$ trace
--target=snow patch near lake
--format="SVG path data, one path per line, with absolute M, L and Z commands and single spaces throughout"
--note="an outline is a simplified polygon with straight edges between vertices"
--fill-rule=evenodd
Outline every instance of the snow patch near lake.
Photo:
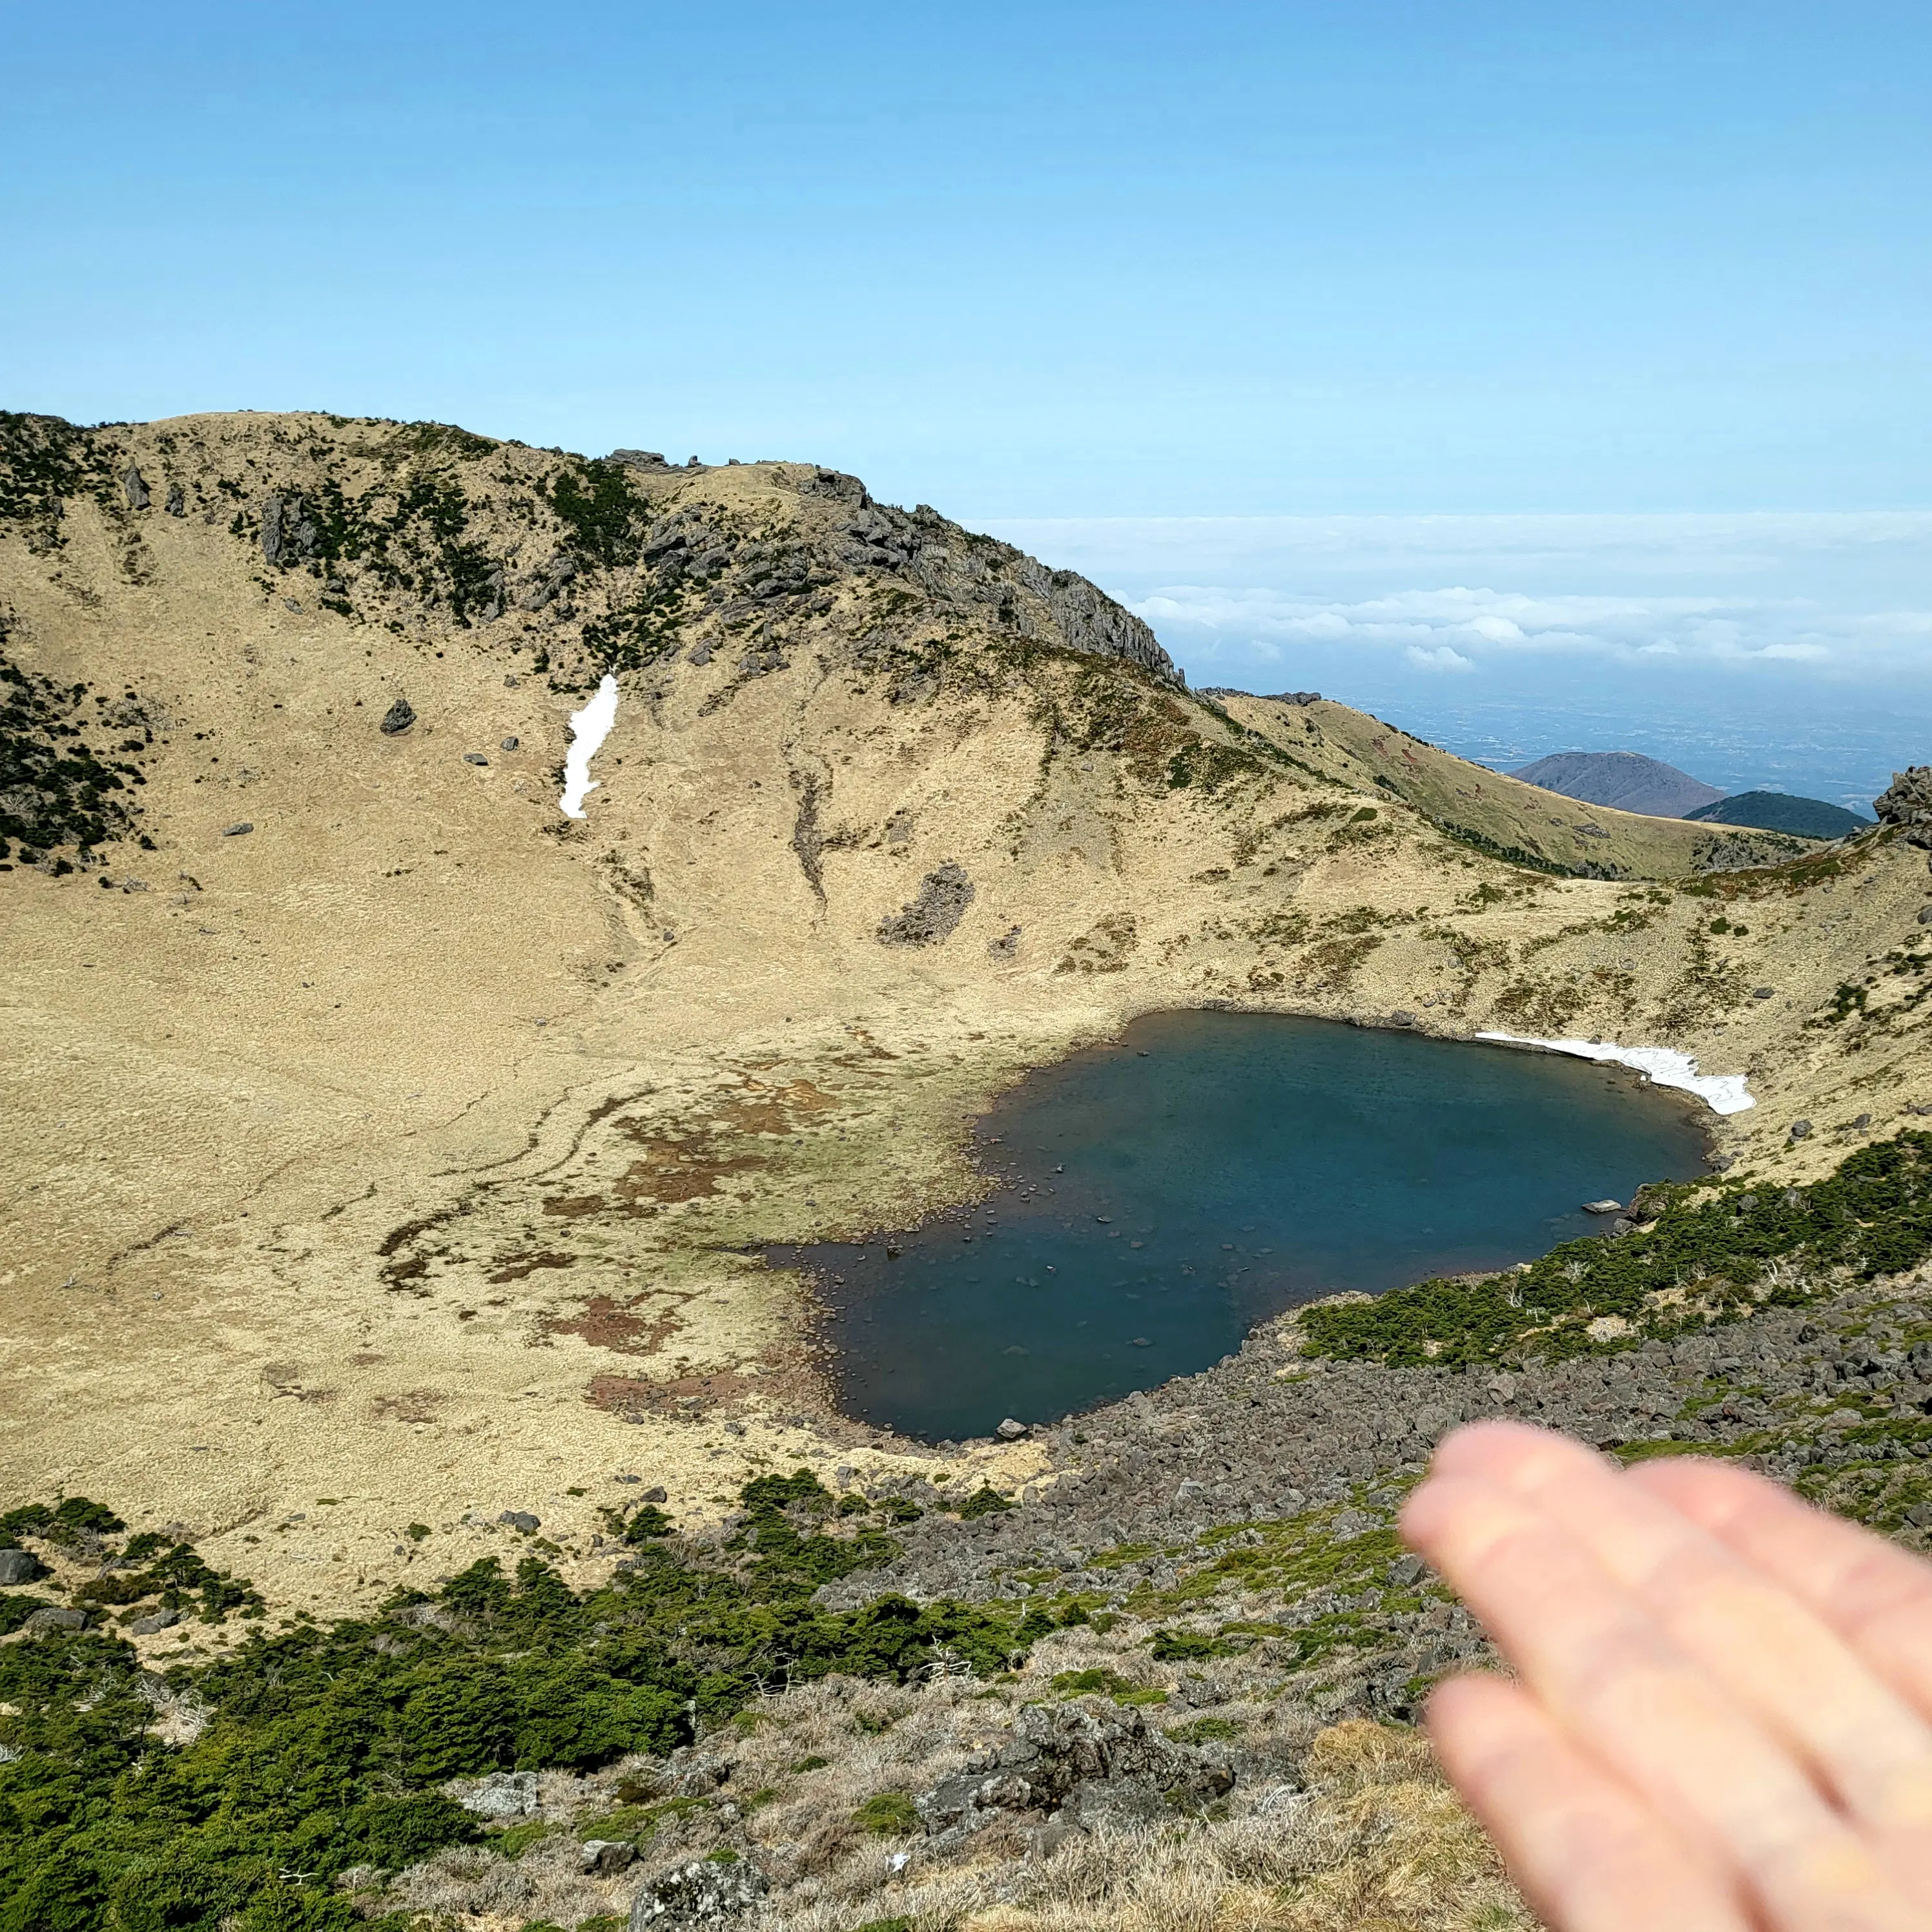
M 586 818 L 583 804 L 588 794 L 600 784 L 590 777 L 590 761 L 604 741 L 614 723 L 620 689 L 614 675 L 604 675 L 595 695 L 568 719 L 573 740 L 566 757 L 565 788 L 559 800 L 564 815 L 578 820 Z
M 1692 1092 L 1718 1114 L 1727 1115 L 1747 1111 L 1757 1104 L 1748 1091 L 1744 1075 L 1700 1076 L 1694 1058 L 1676 1050 L 1658 1047 L 1625 1047 L 1575 1039 L 1551 1040 L 1520 1036 L 1502 1030 L 1477 1033 L 1479 1040 L 1529 1046 L 1603 1062 L 1621 1064 L 1643 1072 L 1652 1084 Z

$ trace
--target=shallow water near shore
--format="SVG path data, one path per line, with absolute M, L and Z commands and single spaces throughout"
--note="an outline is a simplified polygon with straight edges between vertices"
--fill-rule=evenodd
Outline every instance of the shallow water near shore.
M 980 1163 L 998 1183 L 986 1201 L 866 1241 L 767 1250 L 772 1263 L 808 1268 L 823 1302 L 835 1379 L 847 1414 L 929 1441 L 988 1435 L 1004 1418 L 1046 1422 L 1200 1370 L 1236 1349 L 1254 1324 L 1294 1304 L 1346 1289 L 1379 1292 L 1428 1276 L 1504 1266 L 1606 1228 L 1580 1204 L 1701 1172 L 1705 1139 L 1691 1106 L 1617 1070 L 1551 1055 L 1276 1015 L 1184 1010 L 1144 1016 L 1112 1042 L 1030 1074 L 999 1100 L 975 1129 Z

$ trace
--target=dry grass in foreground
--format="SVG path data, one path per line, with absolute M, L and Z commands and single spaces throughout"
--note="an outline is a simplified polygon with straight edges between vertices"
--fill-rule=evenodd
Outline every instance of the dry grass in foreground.
M 1046 1859 L 984 1864 L 937 1875 L 880 1906 L 916 1932 L 1509 1932 L 1535 1924 L 1508 1882 L 1493 1850 L 1447 1785 L 1420 1734 L 1353 1720 L 1320 1733 L 1310 1748 L 1306 1794 L 1277 1810 L 1192 1827 L 1073 1838 Z M 851 1913 L 826 1906 L 782 1920 L 797 1932 L 852 1932 Z

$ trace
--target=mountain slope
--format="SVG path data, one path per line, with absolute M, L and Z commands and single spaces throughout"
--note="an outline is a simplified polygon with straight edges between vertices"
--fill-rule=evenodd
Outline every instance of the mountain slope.
M 440 428 L 311 416 L 224 416 L 83 430 L 44 418 L 0 422 L 0 653 L 10 665 L 4 904 L 6 1349 L 0 1445 L 24 1494 L 89 1482 L 155 1522 L 188 1522 L 281 1605 L 365 1603 L 415 1572 L 410 1522 L 431 1527 L 438 1569 L 460 1568 L 502 1510 L 531 1510 L 574 1564 L 588 1564 L 600 1484 L 647 1468 L 682 1522 L 713 1521 L 761 1467 L 929 1470 L 934 1455 L 839 1419 L 815 1378 L 802 1284 L 755 1258 L 766 1245 L 892 1224 L 976 1192 L 964 1124 L 1018 1073 L 1150 1008 L 1214 1000 L 1442 1031 L 1574 1032 L 1682 1046 L 1715 1071 L 1748 1070 L 1763 1104 L 1720 1130 L 1742 1171 L 1801 1180 L 1932 1089 L 1919 982 L 1924 859 L 1888 826 L 1827 856 L 1769 835 L 1557 807 L 1346 709 L 1188 693 L 1144 628 L 1089 584 L 812 464 L 598 464 Z M 607 669 L 621 694 L 581 823 L 555 802 L 569 714 Z M 970 1447 L 957 1466 L 1017 1480 L 1036 1466 L 1029 1444 Z
M 1869 829 L 1873 821 L 1841 806 L 1820 800 L 1773 792 L 1756 790 L 1730 796 L 1682 814 L 1687 820 L 1765 829 L 1808 838 L 1836 839 Z
M 1672 879 L 1776 863 L 1806 849 L 1790 837 L 1741 836 L 1692 829 L 1678 820 L 1603 808 L 1582 810 L 1556 793 L 1457 758 L 1366 714 L 1304 693 L 1290 698 L 1262 698 L 1231 691 L 1208 693 L 1234 718 L 1331 780 L 1384 800 L 1406 803 L 1462 843 L 1532 870 L 1586 878 Z
M 1660 760 L 1628 752 L 1598 753 L 1569 752 L 1545 757 L 1510 773 L 1512 777 L 1569 797 L 1627 812 L 1666 817 L 1684 817 L 1696 806 L 1717 802 L 1724 795 L 1717 789 Z

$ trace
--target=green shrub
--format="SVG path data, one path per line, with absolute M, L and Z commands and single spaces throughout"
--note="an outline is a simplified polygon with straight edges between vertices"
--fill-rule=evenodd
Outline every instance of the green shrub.
M 36 1610 L 49 1606 L 48 1599 L 15 1592 L 0 1592 L 0 1636 L 9 1636 L 19 1629 Z
M 1202 1633 L 1166 1629 L 1156 1631 L 1150 1646 L 1152 1656 L 1157 1660 L 1191 1660 L 1206 1659 L 1219 1654 L 1216 1638 Z
M 0 1764 L 0 1932 L 350 1932 L 367 1924 L 329 1882 L 358 1864 L 395 1869 L 483 1834 L 478 1822 L 434 1788 L 446 1778 L 503 1768 L 591 1768 L 634 1750 L 661 1754 L 693 1736 L 692 1717 L 724 1718 L 760 1691 L 835 1672 L 905 1682 L 944 1654 L 988 1675 L 1009 1667 L 1024 1648 L 1017 1606 L 880 1599 L 854 1612 L 829 1612 L 809 1600 L 820 1582 L 894 1552 L 876 1526 L 835 1516 L 830 1496 L 802 1471 L 745 1486 L 746 1524 L 722 1552 L 704 1553 L 662 1538 L 639 1546 L 607 1585 L 578 1594 L 536 1555 L 507 1574 L 494 1558 L 472 1564 L 435 1593 L 400 1592 L 374 1615 L 250 1633 L 224 1658 L 169 1671 L 170 1689 L 206 1706 L 210 1719 L 196 1741 L 178 1749 L 157 1743 L 133 1648 L 106 1631 L 56 1631 L 32 1643 L 0 1645 L 0 1741 L 20 1755 Z M 170 1588 L 208 1588 L 188 1545 L 169 1545 L 145 1574 Z M 74 1533 L 79 1512 L 14 1511 L 28 1536 Z M 644 1806 L 643 1831 L 665 1809 L 694 1800 Z
M 1242 1726 L 1232 1720 L 1210 1717 L 1196 1719 L 1168 1729 L 1167 1734 L 1171 1739 L 1185 1744 L 1196 1745 L 1211 1742 L 1233 1741 L 1242 1735 Z
M 1468 1282 L 1431 1280 L 1363 1302 L 1308 1308 L 1299 1317 L 1307 1354 L 1399 1364 L 1490 1363 L 1534 1354 L 1561 1358 L 1597 1348 L 1587 1325 L 1599 1316 L 1619 1316 L 1639 1334 L 1668 1334 L 1701 1322 L 1733 1318 L 1760 1306 L 1801 1303 L 1809 1292 L 1789 1286 L 1789 1276 L 1872 1277 L 1910 1270 L 1932 1254 L 1932 1134 L 1913 1131 L 1857 1149 L 1828 1178 L 1800 1188 L 1733 1182 L 1714 1192 L 1677 1189 L 1652 1228 L 1613 1238 L 1588 1238 L 1561 1244 L 1526 1269 Z M 1682 1306 L 1660 1307 L 1656 1298 L 1674 1288 L 1689 1291 Z M 1785 1264 L 1786 1286 L 1762 1288 L 1773 1263 Z
M 670 1518 L 655 1504 L 646 1504 L 638 1508 L 624 1525 L 623 1540 L 634 1544 L 671 1535 L 676 1526 Z
M 1096 1667 L 1058 1672 L 1051 1679 L 1052 1688 L 1065 1695 L 1113 1695 L 1135 1688 L 1131 1681 L 1108 1667 Z
M 983 1484 L 981 1488 L 964 1500 L 959 1506 L 958 1514 L 962 1519 L 969 1520 L 1012 1509 L 1015 1506 L 1011 1500 Z
M 866 1832 L 881 1835 L 904 1836 L 920 1830 L 920 1820 L 911 1797 L 904 1792 L 895 1790 L 877 1793 L 856 1808 L 852 1816 L 853 1824 Z

